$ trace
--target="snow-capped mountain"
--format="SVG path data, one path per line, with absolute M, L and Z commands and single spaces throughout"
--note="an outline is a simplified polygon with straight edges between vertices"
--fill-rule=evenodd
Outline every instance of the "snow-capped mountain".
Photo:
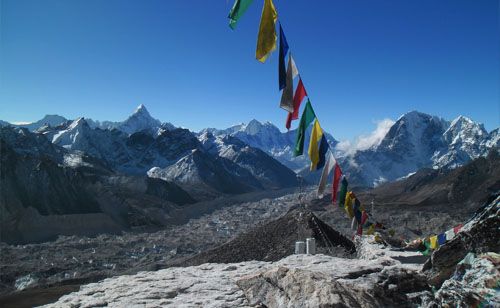
M 137 132 L 146 131 L 156 135 L 160 134 L 162 131 L 175 129 L 175 126 L 168 122 L 162 123 L 159 120 L 152 117 L 146 107 L 141 103 L 136 109 L 133 114 L 129 116 L 126 120 L 120 122 L 102 121 L 102 122 L 89 119 L 87 121 L 90 127 L 94 128 L 109 129 L 117 129 L 124 132 L 128 134 L 132 134 Z
M 152 167 L 147 173 L 149 177 L 172 181 L 184 188 L 188 190 L 193 194 L 199 196 L 215 196 L 220 193 L 235 194 L 247 192 L 261 188 L 250 185 L 237 175 L 227 170 L 216 157 L 211 155 L 200 149 L 194 149 L 187 155 L 183 157 L 173 164 L 165 168 Z M 257 181 L 253 181 L 253 184 L 259 185 Z
M 442 168 L 454 168 L 481 156 L 485 156 L 492 149 L 498 149 L 498 132 L 494 131 L 490 134 L 484 129 L 483 125 L 475 122 L 468 118 L 461 116 L 451 122 L 437 117 L 415 111 L 411 111 L 400 117 L 389 130 L 379 145 L 367 150 L 358 151 L 353 154 L 342 156 L 339 160 L 350 180 L 358 185 L 369 186 L 376 186 L 381 183 L 398 179 L 425 167 Z
M 287 132 L 282 132 L 270 122 L 266 122 L 262 123 L 254 119 L 247 124 L 239 124 L 222 130 L 211 128 L 202 130 L 198 135 L 202 135 L 207 132 L 209 132 L 216 136 L 223 136 L 228 135 L 239 139 L 250 146 L 260 149 L 270 155 L 289 168 L 297 172 L 308 167 L 309 161 L 305 155 L 293 157 L 293 149 L 295 145 L 297 130 L 291 130 Z M 331 135 L 325 134 L 332 150 L 338 142 Z M 311 128 L 310 126 L 306 132 L 306 140 L 309 140 Z
M 27 129 L 31 131 L 35 131 L 42 127 L 47 126 L 57 126 L 67 121 L 67 119 L 61 116 L 57 115 L 45 115 L 43 118 L 35 122 L 30 123 L 26 124 L 12 124 L 8 122 L 0 120 L 0 126 L 7 126 L 22 127 Z
M 270 156 L 263 151 L 255 147 L 252 147 L 235 137 L 228 135 L 215 136 L 211 133 L 207 131 L 198 136 L 199 141 L 208 152 L 218 156 L 226 160 L 234 163 L 254 176 L 264 188 L 278 188 L 296 186 L 297 182 L 295 173 Z

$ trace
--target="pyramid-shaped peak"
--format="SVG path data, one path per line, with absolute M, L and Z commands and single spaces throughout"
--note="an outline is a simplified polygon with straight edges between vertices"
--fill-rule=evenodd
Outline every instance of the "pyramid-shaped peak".
M 134 113 L 136 114 L 138 113 L 142 113 L 150 115 L 149 114 L 149 113 L 145 105 L 144 104 L 140 104 L 136 109 Z

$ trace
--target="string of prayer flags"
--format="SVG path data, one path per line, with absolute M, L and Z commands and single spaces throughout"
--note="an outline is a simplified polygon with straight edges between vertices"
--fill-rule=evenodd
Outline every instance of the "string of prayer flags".
M 264 4 L 262 12 L 258 36 L 257 42 L 256 55 L 256 59 L 264 64 L 270 53 L 276 49 L 276 41 L 277 37 L 275 29 L 275 25 L 278 15 L 272 0 L 264 0 Z
M 240 18 L 246 11 L 251 4 L 252 4 L 253 0 L 236 0 L 231 10 L 230 10 L 228 18 L 230 19 L 229 23 L 229 27 L 234 30 L 238 21 Z
M 318 196 L 322 196 L 325 190 L 328 177 L 328 176 L 336 164 L 336 160 L 330 152 L 326 161 L 325 166 L 323 169 L 318 187 Z
M 438 236 L 434 235 L 429 238 L 430 242 L 430 248 L 433 249 L 437 249 L 439 247 L 437 239 L 437 237 Z
M 314 122 L 313 128 L 311 132 L 310 140 L 309 144 L 308 153 L 311 161 L 310 170 L 316 170 L 317 165 L 319 161 L 319 153 L 318 144 L 323 135 L 323 132 L 318 120 L 317 121 L 317 117 Z
M 352 219 L 354 216 L 353 208 L 352 204 L 355 197 L 353 192 L 352 191 L 348 191 L 345 198 L 344 208 L 350 219 Z
M 291 54 L 288 60 L 288 65 L 286 73 L 286 85 L 282 92 L 281 100 L 280 103 L 280 107 L 284 109 L 289 112 L 289 113 L 294 111 L 293 102 L 293 80 L 292 73 Z
M 286 72 L 285 65 L 285 59 L 287 52 L 288 54 L 289 47 L 280 22 L 279 27 L 280 30 L 279 49 L 279 90 L 282 90 L 287 84 Z
M 292 120 L 294 120 L 298 119 L 298 115 L 300 108 L 301 103 L 307 94 L 301 78 L 299 78 L 299 80 L 293 99 L 293 112 L 289 113 L 288 114 L 286 124 L 286 128 L 290 130 Z
M 309 98 L 301 117 L 298 129 L 297 130 L 296 142 L 294 151 L 294 155 L 295 157 L 299 156 L 303 154 L 304 143 L 305 139 L 305 133 L 307 128 L 310 124 L 316 117 L 315 113 L 313 109 L 309 100 Z
M 345 176 L 344 176 L 342 180 L 341 186 L 339 194 L 339 207 L 344 207 L 346 197 L 347 193 L 348 186 L 348 182 Z
M 442 234 L 439 234 L 438 237 L 438 243 L 440 246 L 445 244 L 446 240 L 446 236 L 443 232 Z
M 326 138 L 325 134 L 323 133 L 320 141 L 319 152 L 319 160 L 316 167 L 316 170 L 318 170 L 324 167 L 326 159 L 326 154 L 329 148 L 329 145 Z
M 337 195 L 339 182 L 342 175 L 342 172 L 337 162 L 335 165 L 335 166 L 333 178 L 332 189 L 332 203 L 335 203 Z

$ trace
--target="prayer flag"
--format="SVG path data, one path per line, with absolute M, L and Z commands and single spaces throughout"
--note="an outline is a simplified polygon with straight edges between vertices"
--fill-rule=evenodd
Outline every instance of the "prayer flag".
M 326 154 L 329 148 L 329 145 L 326 138 L 324 134 L 323 134 L 321 138 L 319 149 L 319 159 L 318 163 L 316 167 L 316 170 L 318 170 L 324 167 L 326 159 Z
M 351 228 L 352 230 L 356 230 L 356 221 L 355 217 L 353 217 L 351 223 Z
M 374 230 L 374 225 L 372 224 L 368 227 L 367 234 L 367 235 L 371 235 L 374 234 L 375 228 Z
M 443 232 L 442 234 L 439 234 L 438 237 L 438 244 L 440 245 L 444 245 L 446 241 L 446 236 Z
M 296 157 L 302 155 L 303 153 L 305 134 L 307 128 L 310 124 L 316 117 L 313 109 L 309 100 L 307 102 L 304 110 L 301 117 L 299 126 L 297 130 L 296 142 L 294 152 L 294 156 Z
M 435 235 L 430 237 L 430 245 L 431 249 L 437 249 L 439 246 L 437 239 L 437 236 Z
M 286 85 L 282 92 L 281 100 L 280 103 L 280 107 L 286 110 L 290 113 L 291 112 L 293 112 L 293 81 L 292 74 L 291 61 L 289 56 L 288 62 L 288 66 L 286 74 Z
M 286 54 L 288 53 L 289 47 L 285 36 L 282 27 L 280 23 L 279 27 L 280 31 L 280 36 L 279 45 L 280 43 L 279 52 L 279 90 L 282 90 L 287 84 L 286 74 L 285 61 Z M 291 71 L 290 74 L 292 73 Z
M 328 160 L 327 160 L 321 176 L 318 188 L 318 195 L 322 196 L 325 189 L 329 173 L 331 172 L 334 167 L 336 162 L 335 159 L 331 153 L 329 153 Z
M 449 241 L 454 238 L 455 234 L 453 229 L 451 229 L 445 232 L 446 236 L 446 240 Z
M 355 217 L 357 222 L 360 223 L 362 218 L 361 206 L 360 202 L 358 198 L 357 197 L 354 201 L 354 205 L 353 209 L 354 217 Z
M 288 115 L 286 123 L 286 128 L 290 130 L 292 120 L 298 119 L 298 115 L 300 108 L 301 103 L 305 96 L 307 96 L 307 93 L 304 86 L 302 81 L 300 77 L 299 80 L 293 99 L 293 111 L 292 113 L 288 113 Z
M 275 29 L 275 23 L 277 19 L 277 13 L 272 0 L 264 0 L 264 4 L 262 12 L 259 30 L 257 42 L 256 55 L 257 60 L 264 63 L 271 52 L 276 49 L 276 41 L 277 37 Z
M 298 77 L 299 73 L 294 60 L 291 54 L 291 52 L 289 56 L 291 60 L 292 74 L 292 78 Z
M 347 192 L 345 200 L 344 208 L 350 219 L 354 217 L 353 206 L 352 204 L 354 200 L 355 196 L 353 192 L 352 191 L 348 191 L 350 192 Z
M 364 225 L 366 222 L 368 218 L 368 215 L 366 211 L 364 209 L 362 212 L 361 221 L 361 225 Z
M 356 235 L 357 234 L 359 236 L 361 236 L 363 231 L 362 226 L 361 224 L 358 224 L 357 231 Z
M 254 0 L 236 0 L 231 10 L 230 10 L 228 18 L 230 19 L 229 24 L 230 28 L 234 30 L 239 19 L 246 11 L 253 1 Z
M 348 182 L 345 176 L 344 177 L 342 181 L 340 190 L 339 195 L 339 207 L 344 207 L 347 191 L 348 186 Z
M 453 228 L 454 233 L 457 234 L 461 229 L 463 225 L 461 224 L 457 225 L 457 226 Z
M 336 163 L 333 177 L 332 190 L 332 203 L 335 203 L 337 195 L 339 182 L 342 175 L 342 172 L 338 164 L 339 163 Z
M 426 256 L 430 254 L 431 246 L 430 241 L 427 237 L 423 242 L 425 247 L 426 247 L 426 250 L 422 251 L 422 253 L 425 257 Z
M 320 157 L 319 158 L 319 153 L 318 144 L 321 139 L 323 135 L 323 132 L 318 121 L 316 117 L 313 127 L 310 138 L 308 152 L 311 161 L 310 170 L 316 170 Z

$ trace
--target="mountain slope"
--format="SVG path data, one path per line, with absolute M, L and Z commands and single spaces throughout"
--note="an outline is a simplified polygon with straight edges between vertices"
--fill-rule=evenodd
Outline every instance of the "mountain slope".
M 412 111 L 400 117 L 389 130 L 378 146 L 339 157 L 339 160 L 350 180 L 353 184 L 361 186 L 376 186 L 382 183 L 398 179 L 425 167 L 442 168 L 455 168 L 473 159 L 486 155 L 492 149 L 498 149 L 498 138 L 496 130 L 489 134 L 482 125 L 464 117 L 459 117 L 450 123 L 440 118 L 415 111 Z
M 289 187 L 298 185 L 295 173 L 270 156 L 260 149 L 247 145 L 239 139 L 228 135 L 216 136 L 208 132 L 203 132 L 198 138 L 206 150 L 213 154 L 226 159 L 234 163 L 240 167 L 246 170 L 256 178 L 264 188 L 271 189 Z
M 173 183 L 151 179 L 144 176 L 140 177 L 117 174 L 99 160 L 79 152 L 72 152 L 49 142 L 44 135 L 30 132 L 24 128 L 5 127 L 0 129 L 0 210 L 2 214 L 0 218 L 1 240 L 7 242 L 22 243 L 26 242 L 50 240 L 61 234 L 69 235 L 73 234 L 90 235 L 106 232 L 116 233 L 128 228 L 142 226 L 148 227 L 166 224 L 169 218 L 169 212 L 185 204 L 195 201 L 189 194 Z
M 298 157 L 293 157 L 293 151 L 296 141 L 297 129 L 282 133 L 276 126 L 269 122 L 262 123 L 254 119 L 247 124 L 239 124 L 226 129 L 221 130 L 210 128 L 202 130 L 198 135 L 202 135 L 207 132 L 211 133 L 216 136 L 231 136 L 239 139 L 252 147 L 257 148 L 265 152 L 289 168 L 297 172 L 308 167 L 308 158 L 303 155 Z M 326 133 L 327 139 L 332 150 L 338 142 L 330 135 Z M 309 140 L 311 127 L 306 130 L 306 140 Z

